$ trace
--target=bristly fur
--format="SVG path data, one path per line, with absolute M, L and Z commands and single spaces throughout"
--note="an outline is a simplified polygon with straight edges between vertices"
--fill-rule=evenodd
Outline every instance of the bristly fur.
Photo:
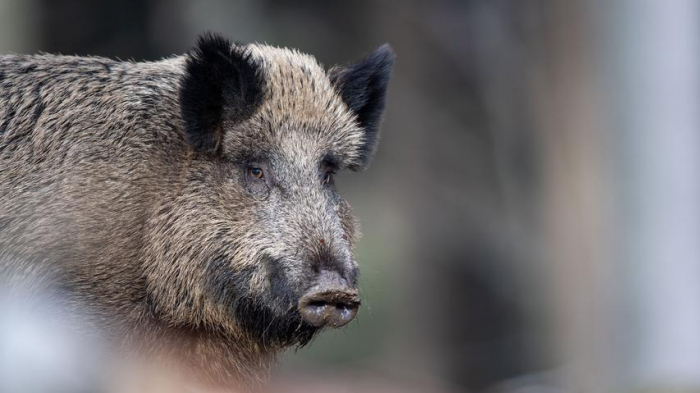
M 329 77 L 350 109 L 356 113 L 359 124 L 364 129 L 365 143 L 362 149 L 361 167 L 357 169 L 367 168 L 373 156 L 379 141 L 379 129 L 381 118 L 385 105 L 386 91 L 393 67 L 395 55 L 389 44 L 384 44 L 364 59 L 354 64 L 344 67 L 333 68 L 329 73 Z
M 248 119 L 260 105 L 263 97 L 264 81 L 257 66 L 252 64 L 244 46 L 234 45 L 228 40 L 214 34 L 207 34 L 200 37 L 196 46 L 188 56 L 185 72 L 181 85 L 180 95 L 181 109 L 188 140 L 196 150 L 216 154 L 221 145 L 224 121 L 242 122 Z
M 144 351 L 165 346 L 196 364 L 206 380 L 248 386 L 262 380 L 279 350 L 308 343 L 318 330 L 302 321 L 297 303 L 317 282 L 320 270 L 332 270 L 355 289 L 359 270 L 352 251 L 358 232 L 355 217 L 332 183 L 322 181 L 328 170 L 365 169 L 375 149 L 393 53 L 385 46 L 359 63 L 327 73 L 314 58 L 296 51 L 255 44 L 236 45 L 218 36 L 204 35 L 189 54 L 155 62 L 121 62 L 102 58 L 43 55 L 0 56 L 0 277 L 12 283 L 12 277 L 26 275 L 48 277 L 66 296 L 66 303 L 90 314 L 92 325 L 118 342 L 125 339 Z M 265 171 L 262 180 L 250 177 L 252 167 Z

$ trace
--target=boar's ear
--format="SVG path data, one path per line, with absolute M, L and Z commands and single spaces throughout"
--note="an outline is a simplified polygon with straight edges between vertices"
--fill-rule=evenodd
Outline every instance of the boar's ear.
M 379 127 L 385 104 L 386 91 L 393 67 L 395 55 L 392 49 L 388 44 L 384 44 L 371 54 L 360 61 L 348 66 L 332 68 L 329 72 L 329 78 L 348 107 L 357 115 L 357 119 L 365 134 L 359 165 L 352 168 L 356 170 L 366 168 L 371 160 L 379 140 Z
M 182 116 L 184 121 L 186 138 L 195 150 L 212 154 L 220 154 L 225 124 L 230 125 L 248 119 L 260 105 L 263 95 L 263 81 L 257 66 L 252 62 L 245 46 L 233 45 L 227 40 L 217 35 L 207 34 L 199 37 L 197 45 L 188 55 L 185 72 L 181 84 L 179 96 Z

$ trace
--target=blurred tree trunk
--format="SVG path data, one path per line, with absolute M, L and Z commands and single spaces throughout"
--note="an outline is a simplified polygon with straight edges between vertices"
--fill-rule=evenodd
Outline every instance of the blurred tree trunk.
M 697 1 L 666 2 L 615 0 L 610 2 L 551 2 L 555 13 L 552 26 L 549 88 L 541 98 L 546 164 L 545 176 L 547 239 L 558 318 L 558 346 L 569 386 L 577 391 L 668 391 L 700 389 L 700 224 L 700 119 L 698 113 L 700 93 L 698 52 L 700 48 Z
M 597 80 L 593 70 L 589 24 L 584 1 L 570 1 L 565 3 L 553 1 L 549 3 L 552 14 L 549 25 L 545 88 L 539 96 L 544 165 L 544 202 L 545 238 L 543 244 L 550 267 L 552 303 L 556 312 L 554 343 L 568 388 L 572 391 L 593 392 L 614 391 L 610 374 L 615 372 L 614 354 L 617 349 L 610 340 L 612 331 L 609 321 L 613 310 L 614 296 L 609 291 L 613 270 L 610 240 L 612 235 L 609 220 L 612 214 L 609 194 L 613 180 L 609 176 L 610 158 L 607 154 L 605 137 L 600 122 L 601 112 L 596 88 Z
M 634 388 L 656 391 L 700 391 L 700 229 L 700 103 L 700 2 L 689 0 L 662 2 L 650 0 L 616 0 L 592 6 L 592 12 L 602 31 L 600 50 L 604 61 L 602 69 L 603 92 L 609 103 L 609 123 L 614 135 L 616 178 L 615 186 L 618 224 L 616 242 L 617 268 L 622 275 L 615 281 L 624 283 L 622 297 L 626 313 L 615 313 L 616 330 L 626 332 L 621 336 L 624 356 L 617 357 L 623 365 L 623 382 Z

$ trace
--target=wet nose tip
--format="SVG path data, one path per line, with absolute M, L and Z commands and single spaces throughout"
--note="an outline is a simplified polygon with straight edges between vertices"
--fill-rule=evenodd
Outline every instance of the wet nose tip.
M 335 328 L 343 326 L 347 324 L 354 319 L 359 309 L 360 303 L 359 297 L 355 291 L 343 290 L 345 291 L 331 290 L 332 291 L 316 292 L 310 293 L 302 297 L 299 303 L 299 310 L 303 318 L 309 323 L 314 326 L 319 327 L 327 326 Z
M 327 326 L 335 328 L 343 326 L 347 324 L 355 318 L 360 306 L 360 298 L 357 290 L 348 286 L 347 282 L 338 275 L 326 272 L 322 272 L 319 276 L 318 284 L 310 290 L 299 300 L 298 309 L 304 320 L 314 326 L 319 327 Z

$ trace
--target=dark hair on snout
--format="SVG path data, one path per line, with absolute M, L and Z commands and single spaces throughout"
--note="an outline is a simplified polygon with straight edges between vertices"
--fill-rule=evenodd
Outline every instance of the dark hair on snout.
M 233 271 L 229 258 L 222 256 L 213 259 L 209 266 L 207 275 L 211 280 L 208 286 L 208 291 L 211 297 L 215 302 L 225 305 L 235 317 L 240 328 L 253 339 L 265 346 L 294 345 L 304 346 L 309 343 L 319 329 L 309 324 L 303 320 L 297 308 L 299 294 L 291 288 L 277 260 L 271 259 L 266 263 L 270 273 L 269 278 L 270 287 L 265 291 L 254 293 L 250 290 L 250 285 L 256 272 L 259 267 L 250 266 L 238 271 Z

